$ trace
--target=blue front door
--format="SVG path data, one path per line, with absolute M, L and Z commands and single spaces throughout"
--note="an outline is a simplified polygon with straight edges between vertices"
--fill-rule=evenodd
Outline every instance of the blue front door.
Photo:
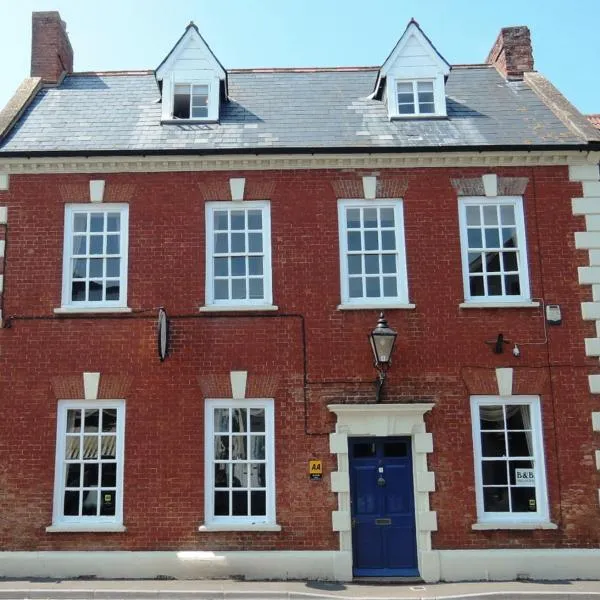
M 353 557 L 353 575 L 358 576 L 418 576 L 411 449 L 411 438 L 350 438 L 349 444 Z

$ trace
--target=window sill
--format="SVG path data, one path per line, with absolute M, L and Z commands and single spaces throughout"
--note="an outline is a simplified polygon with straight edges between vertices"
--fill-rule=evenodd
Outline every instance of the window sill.
M 276 524 L 256 523 L 258 524 L 246 523 L 232 524 L 203 524 L 198 527 L 198 531 L 203 532 L 230 532 L 247 531 L 270 532 L 280 532 L 282 528 L 280 525 Z
M 45 531 L 49 533 L 82 533 L 87 532 L 112 533 L 125 532 L 127 528 L 123 525 L 115 524 L 104 524 L 98 523 L 94 524 L 76 523 L 70 524 L 54 524 L 47 527 Z
M 229 312 L 252 311 L 275 311 L 279 310 L 279 307 L 274 305 L 207 305 L 199 307 L 199 312 Z
M 132 309 L 128 307 L 102 307 L 62 307 L 53 309 L 54 314 L 73 314 L 96 313 L 131 313 Z
M 554 523 L 547 521 L 517 522 L 497 522 L 477 522 L 472 525 L 472 530 L 478 530 L 482 531 L 489 530 L 537 530 L 541 529 L 546 530 L 555 530 L 559 527 Z
M 161 124 L 172 125 L 178 125 L 201 124 L 217 124 L 219 120 L 215 119 L 185 119 L 165 119 L 161 120 Z
M 469 309 L 502 308 L 536 308 L 540 306 L 540 302 L 530 301 L 522 301 L 512 302 L 464 302 L 459 304 L 459 308 L 464 309 L 464 308 Z
M 404 115 L 394 114 L 389 117 L 390 121 L 395 121 L 413 120 L 447 120 L 450 118 L 446 115 L 440 114 L 429 114 L 425 115 L 415 114 L 410 114 Z
M 409 310 L 414 310 L 416 307 L 416 305 L 412 303 L 400 303 L 396 304 L 392 303 L 386 304 L 341 304 L 337 306 L 337 310 Z

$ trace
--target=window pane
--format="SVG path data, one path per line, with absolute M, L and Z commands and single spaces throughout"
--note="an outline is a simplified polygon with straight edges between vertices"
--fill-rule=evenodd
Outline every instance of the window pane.
M 484 510 L 487 512 L 509 512 L 508 488 L 504 487 L 485 487 L 483 490 Z
M 225 234 L 216 234 L 214 240 L 214 253 L 228 253 L 228 236 L 225 232 Z
M 245 233 L 231 233 L 231 252 L 238 253 L 242 253 L 246 252 Z M 251 235 L 257 235 L 256 233 Z
M 399 104 L 399 113 L 402 114 L 414 114 L 415 110 L 414 109 L 414 104 Z
M 468 253 L 469 269 L 469 273 L 479 273 L 483 272 L 482 253 Z
M 417 88 L 418 92 L 429 92 L 433 93 L 433 82 L 431 81 L 419 81 L 421 82 L 417 82 Z
M 87 238 L 84 236 L 73 236 L 73 255 L 83 255 L 87 254 Z
M 377 210 L 376 208 L 369 208 L 364 210 L 364 227 L 372 229 L 378 227 L 378 223 Z
M 485 233 L 486 247 L 491 249 L 492 248 L 500 248 L 500 240 L 499 233 L 498 229 L 485 229 Z
M 529 405 L 506 405 L 507 423 L 507 428 L 511 430 L 530 430 L 531 428 L 529 413 Z M 526 421 L 530 425 L 525 426 Z
M 500 255 L 496 251 L 492 253 L 486 253 L 486 269 L 488 273 L 500 272 Z
M 214 280 L 214 293 L 215 299 L 219 300 L 224 299 L 229 299 L 228 280 Z
M 502 405 L 484 405 L 479 407 L 480 421 L 480 430 L 491 430 L 504 429 L 504 410 Z
M 104 213 L 92 213 L 90 216 L 90 232 L 100 232 L 104 231 Z
M 229 410 L 226 408 L 216 408 L 214 411 L 214 430 L 220 432 L 225 432 L 229 431 Z
M 262 516 L 266 515 L 266 491 L 252 491 L 250 496 L 251 500 L 251 510 L 250 512 L 251 516 Z
M 90 259 L 89 262 L 90 271 L 89 272 L 90 277 L 103 277 L 103 271 L 104 259 Z
M 253 432 L 265 432 L 265 413 L 264 409 L 260 408 L 260 409 L 249 409 L 250 421 L 250 430 Z
M 404 457 L 408 455 L 407 443 L 403 442 L 385 442 L 384 445 L 384 457 Z
M 107 213 L 107 231 L 112 232 L 116 231 L 120 231 L 120 213 Z
M 232 516 L 248 516 L 248 493 L 245 491 L 232 491 Z
M 64 516 L 75 516 L 79 515 L 79 491 L 65 491 L 64 498 Z
M 397 85 L 397 89 L 398 93 L 409 93 L 412 95 L 413 91 L 413 87 L 412 82 L 399 82 Z
M 101 436 L 101 457 L 107 459 L 116 457 L 116 436 L 112 435 L 113 436 Z
M 360 232 L 356 232 L 352 231 L 347 233 L 347 243 L 349 251 L 360 251 L 362 248 L 361 240 L 361 236 Z
M 498 225 L 498 220 L 497 205 L 488 205 L 483 207 L 483 219 L 485 225 Z
M 518 271 L 517 257 L 516 252 L 502 252 L 503 262 L 503 267 L 505 271 Z
M 104 487 L 116 487 L 116 463 L 103 463 L 101 467 L 101 485 Z
M 501 221 L 503 226 L 510 225 L 515 225 L 515 217 L 514 206 L 508 205 L 500 205 L 500 215 Z
M 379 244 L 378 235 L 377 231 L 364 231 L 364 250 L 379 250 Z M 384 233 L 390 233 L 389 231 Z
M 247 437 L 245 436 L 232 436 L 232 460 L 244 460 L 248 458 L 247 451 L 247 445 L 246 447 Z
M 86 278 L 86 271 L 87 263 L 86 259 L 74 259 L 73 262 L 73 267 L 72 278 Z
M 536 493 L 535 487 L 511 487 L 512 512 L 537 512 Z
M 82 514 L 87 515 L 96 516 L 98 513 L 98 490 L 89 490 L 83 494 Z
M 382 246 L 382 250 L 396 250 L 396 239 L 394 231 L 382 231 L 381 234 Z
M 103 289 L 102 282 L 98 281 L 89 281 L 89 301 L 102 301 L 102 297 Z
M 419 112 L 422 114 L 432 114 L 435 112 L 435 108 L 433 103 L 428 103 L 420 102 L 419 105 Z
M 263 261 L 262 257 L 249 257 L 248 262 L 249 267 L 249 271 L 248 271 L 250 275 L 263 275 Z
M 348 255 L 347 259 L 348 265 L 348 273 L 352 275 L 353 274 L 362 274 L 362 256 L 356 255 Z
M 253 278 L 249 280 L 249 299 L 264 299 L 264 284 L 262 278 Z
M 114 516 L 116 508 L 116 496 L 117 492 L 114 490 L 101 490 L 100 495 L 101 499 L 100 510 L 100 515 L 105 516 Z
M 208 107 L 204 105 L 199 106 L 195 104 L 192 107 L 192 118 L 204 118 L 208 117 Z
M 512 228 L 503 228 L 502 232 L 503 248 L 517 248 L 517 240 L 516 229 L 511 227 Z
M 229 492 L 220 492 L 215 491 L 214 496 L 214 512 L 215 516 L 225 516 L 229 515 Z
M 488 276 L 487 279 L 488 291 L 488 295 L 493 296 L 497 296 L 502 295 L 502 278 L 499 276 L 493 275 L 495 276 Z
M 250 458 L 254 460 L 265 460 L 265 436 L 253 436 L 251 439 L 251 453 Z
M 97 235 L 93 235 L 95 236 L 90 236 L 90 254 L 103 254 L 103 243 L 104 239 L 103 236 Z
M 73 220 L 73 230 L 76 232 L 83 232 L 87 231 L 87 213 L 74 213 Z
M 506 461 L 488 461 L 484 460 L 482 463 L 482 477 L 483 485 L 506 485 L 508 482 Z
M 249 245 L 249 252 L 258 253 L 263 253 L 263 237 L 262 233 L 251 233 L 248 235 Z
M 229 460 L 229 436 L 215 436 L 215 447 L 214 454 L 216 460 Z
M 377 274 L 380 272 L 379 263 L 379 255 L 365 255 L 365 272 L 368 274 Z
M 346 213 L 347 225 L 347 229 L 356 228 L 360 228 L 360 209 L 347 209 Z
M 223 464 L 215 464 L 215 470 L 214 479 L 216 488 L 225 488 L 229 487 L 229 465 Z
M 74 463 L 72 464 L 67 464 L 66 467 L 65 483 L 66 487 L 80 487 L 81 483 L 80 479 L 81 471 L 81 463 Z
M 383 254 L 381 258 L 382 260 L 382 273 L 396 273 L 396 255 L 392 254 Z
M 93 487 L 98 486 L 99 482 L 99 465 L 96 463 L 89 463 L 84 465 L 84 486 Z
M 520 284 L 518 275 L 509 275 L 505 277 L 505 290 L 507 295 L 517 295 L 517 296 L 521 294 L 520 288 Z
M 470 292 L 470 296 L 484 296 L 485 294 L 483 279 L 483 277 L 474 276 L 469 278 Z
M 96 408 L 91 410 L 84 410 L 84 432 L 97 432 L 99 429 L 99 412 Z
M 395 227 L 394 210 L 391 208 L 382 208 L 380 211 L 380 216 L 381 224 L 380 222 L 381 227 Z
M 467 231 L 468 247 L 473 249 L 478 248 L 482 248 L 482 233 L 480 229 L 468 229 Z
M 176 118 L 188 119 L 190 116 L 190 91 L 188 85 L 176 85 L 175 90 L 173 104 L 173 117 Z
M 232 290 L 232 299 L 246 299 L 246 280 L 232 280 L 231 284 Z
M 349 296 L 352 298 L 358 298 L 363 296 L 362 278 L 356 277 L 349 277 Z
M 262 230 L 262 211 L 258 210 L 249 210 L 247 214 L 248 214 L 248 229 L 253 230 Z
M 241 210 L 235 210 L 230 212 L 231 220 L 231 230 L 243 230 L 245 227 L 245 211 Z
M 466 206 L 466 221 L 468 226 L 476 226 L 480 225 L 480 210 L 479 206 Z
M 225 231 L 228 229 L 228 215 L 227 211 L 221 210 L 216 210 L 213 214 L 213 224 L 214 230 L 218 230 Z
M 246 275 L 246 257 L 233 257 L 229 260 L 231 260 L 231 274 L 234 276 L 241 276 Z
M 481 432 L 481 446 L 482 456 L 487 457 L 497 457 L 506 456 L 505 435 L 503 431 L 498 432 Z
M 398 293 L 397 292 L 397 279 L 394 277 L 385 277 L 383 280 L 383 293 L 384 297 L 397 297 Z
M 380 282 L 379 277 L 366 277 L 366 297 L 380 297 L 381 295 L 380 286 Z
M 509 456 L 514 457 L 526 457 L 531 455 L 533 449 L 529 450 L 532 443 L 530 433 L 520 432 L 509 432 L 508 435 Z
M 106 260 L 106 277 L 120 277 L 120 258 L 110 258 Z
M 117 280 L 106 280 L 106 301 L 116 301 L 120 299 L 120 282 Z

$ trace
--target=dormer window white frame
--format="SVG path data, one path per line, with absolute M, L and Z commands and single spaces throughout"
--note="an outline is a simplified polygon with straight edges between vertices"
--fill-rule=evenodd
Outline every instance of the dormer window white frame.
M 173 110 L 172 115 L 174 119 L 208 119 L 209 109 L 210 84 L 188 83 L 175 83 L 173 95 Z
M 450 71 L 450 66 L 434 47 L 415 21 L 411 21 L 394 49 L 380 70 L 373 97 L 382 97 L 388 108 L 388 115 L 390 119 L 438 118 L 447 116 L 445 90 L 445 81 Z M 380 95 L 383 88 L 385 91 L 383 97 Z

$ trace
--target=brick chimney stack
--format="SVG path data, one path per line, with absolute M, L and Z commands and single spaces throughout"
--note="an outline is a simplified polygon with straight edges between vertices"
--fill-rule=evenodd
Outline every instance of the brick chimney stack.
M 73 52 L 66 29 L 66 23 L 60 19 L 60 14 L 56 11 L 49 11 L 45 12 L 32 12 L 32 40 L 31 77 L 41 77 L 45 83 L 57 83 L 64 73 L 71 73 L 73 69 Z
M 529 29 L 525 26 L 512 27 L 502 28 L 495 43 L 486 59 L 486 63 L 494 65 L 504 78 L 510 80 L 522 80 L 524 72 L 534 71 L 534 62 Z

